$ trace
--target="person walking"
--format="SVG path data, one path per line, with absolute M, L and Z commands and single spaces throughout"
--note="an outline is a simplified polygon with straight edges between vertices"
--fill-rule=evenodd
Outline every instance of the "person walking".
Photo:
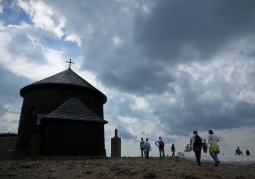
M 163 158 L 165 157 L 164 148 L 164 142 L 160 136 L 159 138 L 155 143 L 155 144 L 159 149 L 159 153 L 161 161 L 162 159 Z M 161 155 L 161 151 L 162 153 L 164 155 Z
M 147 160 L 149 157 L 149 153 L 151 149 L 150 142 L 149 143 L 148 138 L 146 138 L 146 141 L 144 145 L 145 147 L 146 156 Z
M 218 166 L 220 162 L 218 159 L 217 153 L 218 155 L 220 152 L 219 146 L 217 142 L 219 142 L 220 141 L 216 135 L 213 134 L 215 133 L 211 130 L 209 130 L 208 133 L 209 133 L 208 142 L 210 145 L 209 150 L 209 154 L 211 155 L 215 162 L 215 166 Z
M 172 144 L 171 149 L 172 153 L 172 157 L 175 157 L 175 149 L 176 151 L 174 144 Z
M 208 146 L 208 142 L 207 144 L 206 139 L 204 139 L 202 144 L 203 148 L 203 152 L 206 153 L 207 153 Z
M 143 139 L 142 137 L 140 143 L 141 157 L 143 157 L 144 151 L 145 145 L 144 147 L 145 141 L 144 143 Z
M 190 149 L 194 151 L 198 167 L 199 166 L 201 166 L 201 160 L 200 162 L 201 157 L 202 143 L 202 138 L 199 136 L 197 131 L 194 131 L 192 136 L 190 138 Z

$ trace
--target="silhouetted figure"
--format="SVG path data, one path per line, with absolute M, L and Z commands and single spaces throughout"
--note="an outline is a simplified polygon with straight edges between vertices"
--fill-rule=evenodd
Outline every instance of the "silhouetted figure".
M 164 142 L 160 136 L 159 138 L 155 143 L 155 144 L 159 149 L 159 153 L 161 161 L 163 156 L 163 159 L 165 157 L 164 148 Z M 161 153 L 162 151 L 162 155 Z
M 201 162 L 200 161 L 201 157 L 202 141 L 201 143 L 202 139 L 199 135 L 198 137 L 198 132 L 196 131 L 194 131 L 192 136 L 190 138 L 190 142 L 191 150 L 193 150 L 194 151 L 198 167 L 199 166 L 201 166 Z
M 234 155 L 242 155 L 242 152 L 239 147 L 236 149 L 236 154 Z
M 202 143 L 203 148 L 203 152 L 206 153 L 207 153 L 208 146 L 208 142 L 207 144 L 206 139 L 204 139 Z
M 184 152 L 190 152 L 191 150 L 189 144 L 187 144 L 187 146 L 185 148 Z
M 172 144 L 171 149 L 172 153 L 172 157 L 176 156 L 175 155 L 175 149 L 176 151 L 174 144 Z
M 140 143 L 141 157 L 143 157 L 144 150 L 145 146 L 145 141 L 144 143 L 143 139 L 142 137 Z
M 248 149 L 247 148 L 246 155 L 246 156 L 250 156 L 250 153 Z
M 150 142 L 149 143 L 148 138 L 146 138 L 146 141 L 144 145 L 145 146 L 146 156 L 147 160 L 149 157 L 149 153 L 151 149 Z

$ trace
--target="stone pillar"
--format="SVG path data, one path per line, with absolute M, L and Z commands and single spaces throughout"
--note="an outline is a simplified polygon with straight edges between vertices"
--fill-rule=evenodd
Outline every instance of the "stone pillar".
M 111 137 L 111 157 L 121 157 L 121 138 L 118 137 L 118 130 L 116 127 L 115 131 L 115 135 L 112 139 Z

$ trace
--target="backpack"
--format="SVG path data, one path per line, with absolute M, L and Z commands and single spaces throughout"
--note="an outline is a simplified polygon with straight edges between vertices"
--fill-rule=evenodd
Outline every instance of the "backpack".
M 164 146 L 164 142 L 162 140 L 159 142 L 159 146 L 162 147 Z
M 200 141 L 202 141 L 200 137 L 197 135 L 195 137 L 195 142 L 194 143 L 198 146 L 202 146 L 202 142 Z

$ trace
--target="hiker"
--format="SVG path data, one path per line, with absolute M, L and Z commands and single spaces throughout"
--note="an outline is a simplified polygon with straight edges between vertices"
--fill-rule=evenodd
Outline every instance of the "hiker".
M 155 144 L 159 149 L 160 158 L 162 161 L 162 156 L 164 158 L 165 157 L 164 148 L 164 142 L 160 136 L 159 138 L 155 143 Z M 163 154 L 164 155 L 161 155 L 161 151 Z
M 175 155 L 175 150 L 176 150 L 174 145 L 173 143 L 171 149 L 172 153 L 172 157 L 176 156 Z
M 201 160 L 200 162 L 201 156 L 202 142 L 202 138 L 199 136 L 197 131 L 194 131 L 192 136 L 190 138 L 190 144 L 191 148 L 190 149 L 194 151 L 198 167 L 199 166 L 201 166 Z
M 239 146 L 236 150 L 236 154 L 234 155 L 242 155 L 242 150 L 241 152 Z
M 208 146 L 208 142 L 207 144 L 206 139 L 204 139 L 202 143 L 203 148 L 203 152 L 206 153 L 207 153 Z
M 144 150 L 145 146 L 144 147 L 145 141 L 144 143 L 143 139 L 142 137 L 140 143 L 141 157 L 143 157 Z
M 209 150 L 209 154 L 211 155 L 215 162 L 215 166 L 218 166 L 220 162 L 218 159 L 217 153 L 218 155 L 220 152 L 219 145 L 216 143 L 220 141 L 211 129 L 210 131 L 209 129 L 208 134 L 209 132 L 208 142 L 210 145 Z
M 190 147 L 188 143 L 187 146 L 185 148 L 184 152 L 190 152 L 190 150 L 191 152 Z
M 149 143 L 148 138 L 146 138 L 146 141 L 144 145 L 145 147 L 146 157 L 148 160 L 149 156 L 149 151 L 151 150 L 150 141 Z
M 248 149 L 247 148 L 246 155 L 246 156 L 250 156 L 250 153 Z

